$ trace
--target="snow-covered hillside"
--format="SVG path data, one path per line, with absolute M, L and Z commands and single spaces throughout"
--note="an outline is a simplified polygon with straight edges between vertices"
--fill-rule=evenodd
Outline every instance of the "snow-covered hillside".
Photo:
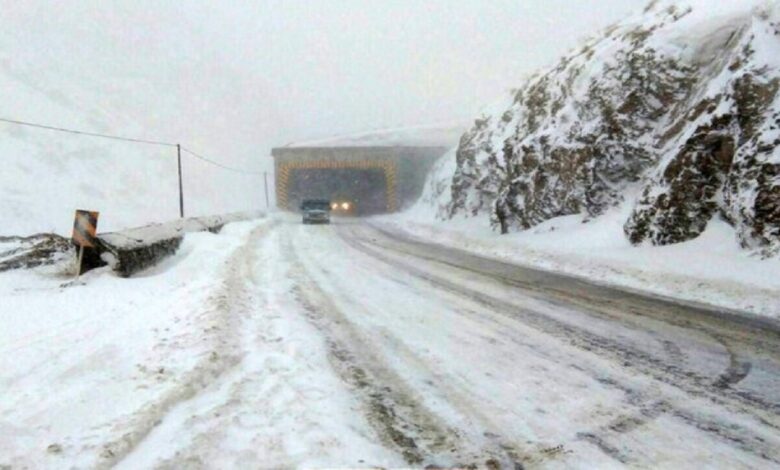
M 780 250 L 780 105 L 777 92 L 780 85 L 780 8 L 777 3 L 749 0 L 717 3 L 700 0 L 683 2 L 660 0 L 651 2 L 643 12 L 607 30 L 545 72 L 535 76 L 491 112 L 479 119 L 462 138 L 456 151 L 445 157 L 431 178 L 421 204 L 434 208 L 439 218 L 476 217 L 497 228 L 503 220 L 509 229 L 524 230 L 556 217 L 583 213 L 585 223 L 620 208 L 626 215 L 618 230 L 633 243 L 671 244 L 693 239 L 702 234 L 714 217 L 723 219 L 735 229 L 735 242 L 768 255 Z
M 4 235 L 49 232 L 67 233 L 75 209 L 89 209 L 102 211 L 99 228 L 116 228 L 177 217 L 177 190 L 175 149 L 113 142 L 0 123 L 0 155 L 4 164 L 0 179 L 2 194 L 0 201 L 0 234 Z M 140 128 L 134 123 L 124 122 L 119 116 L 97 109 L 87 109 L 52 90 L 40 89 L 34 81 L 13 73 L 7 66 L 1 72 L 0 98 L 9 110 L 20 109 L 28 116 L 45 116 L 48 123 L 59 124 L 66 123 L 73 127 L 105 132 L 120 128 L 132 136 Z
M 62 50 L 42 46 L 35 41 L 51 44 L 38 37 L 25 37 L 21 29 L 3 28 L 0 32 L 0 117 L 127 137 L 178 142 L 223 163 L 253 169 L 260 168 L 264 160 L 270 160 L 259 145 L 255 161 L 237 161 L 234 152 L 219 153 L 227 148 L 222 115 L 214 115 L 215 98 L 202 95 L 195 100 L 188 85 L 171 77 L 151 76 L 164 73 L 142 68 L 127 58 L 101 61 L 104 57 L 83 58 L 89 48 L 99 48 L 99 44 L 80 44 L 75 37 L 59 45 Z M 41 232 L 69 233 L 75 208 L 101 211 L 99 231 L 112 230 L 179 217 L 176 148 L 121 142 L 0 123 L 0 235 L 24 235 Z M 262 176 L 246 176 L 224 171 L 184 154 L 183 159 L 186 215 L 198 215 L 264 208 Z M 231 96 L 228 90 L 213 91 L 224 101 Z M 230 78 L 230 71 L 220 72 Z

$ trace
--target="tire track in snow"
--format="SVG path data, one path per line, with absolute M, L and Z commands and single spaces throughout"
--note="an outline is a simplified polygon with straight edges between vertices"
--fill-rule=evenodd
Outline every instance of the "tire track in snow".
M 257 241 L 266 235 L 276 223 L 269 221 L 252 230 L 246 241 L 232 254 L 225 265 L 225 273 L 219 287 L 209 298 L 205 311 L 194 318 L 209 326 L 202 329 L 202 340 L 208 341 L 211 351 L 200 356 L 194 366 L 179 378 L 169 390 L 152 402 L 148 403 L 128 416 L 126 420 L 114 424 L 113 428 L 121 436 L 103 444 L 96 469 L 112 468 L 132 452 L 164 419 L 167 413 L 175 406 L 194 397 L 239 363 L 242 358 L 239 329 L 251 294 L 247 288 L 247 280 L 253 276 L 251 267 L 255 256 L 254 249 Z
M 729 354 L 729 365 L 717 379 L 713 383 L 714 386 L 722 389 L 729 388 L 743 380 L 748 376 L 752 368 L 752 362 L 739 359 L 733 347 L 729 344 L 727 340 L 721 337 L 717 337 Z
M 479 318 L 481 322 L 492 325 L 494 331 L 503 341 L 515 344 L 521 348 L 533 350 L 534 354 L 554 363 L 565 364 L 574 369 L 587 373 L 598 382 L 607 387 L 616 389 L 624 393 L 626 405 L 635 410 L 617 416 L 604 426 L 594 430 L 584 431 L 576 433 L 576 439 L 588 442 L 597 447 L 606 455 L 624 464 L 642 466 L 641 462 L 608 441 L 611 437 L 630 432 L 648 424 L 665 413 L 669 405 L 664 401 L 659 401 L 654 394 L 638 390 L 631 386 L 620 383 L 614 378 L 606 377 L 610 372 L 569 362 L 574 359 L 557 357 L 546 350 L 550 346 L 522 340 L 523 335 L 516 330 L 517 318 L 510 318 L 482 305 L 480 309 L 453 309 L 452 314 L 471 319 Z M 534 449 L 526 449 L 521 460 L 527 465 L 538 465 L 560 454 L 568 454 L 563 445 L 547 447 L 537 445 Z M 408 272 L 364 250 L 360 240 L 341 234 L 346 245 L 353 248 L 361 255 L 377 263 L 395 268 L 390 272 Z M 503 447 L 501 436 L 492 432 L 486 432 Z M 411 289 L 420 289 L 405 281 L 404 285 Z M 470 410 L 469 406 L 463 406 L 462 401 L 458 400 L 459 405 Z M 460 393 L 455 393 L 449 397 L 457 397 Z
M 475 393 L 471 388 L 474 384 L 449 376 L 434 368 L 387 327 L 373 325 L 370 330 L 383 339 L 382 343 L 389 350 L 383 353 L 397 362 L 402 362 L 406 368 L 412 369 L 430 378 L 415 386 L 428 397 L 433 396 L 435 401 L 442 401 L 456 413 L 466 419 L 465 428 L 476 432 L 475 441 L 486 442 L 488 448 L 500 449 L 499 453 L 504 453 L 509 457 L 510 467 L 526 465 L 533 467 L 571 453 L 558 443 L 529 441 L 528 437 L 508 436 L 504 424 L 498 425 L 483 409 L 486 397 Z M 463 309 L 462 296 L 453 296 L 447 291 L 436 289 L 436 296 L 450 308 L 446 309 L 449 313 L 470 324 L 474 323 L 475 318 L 479 318 L 478 325 L 490 325 L 492 333 L 500 337 L 507 344 L 511 344 L 522 349 L 529 349 L 542 360 L 556 364 L 561 362 L 537 343 L 522 341 L 523 335 L 510 335 L 518 324 L 507 321 L 505 316 L 491 314 L 490 310 L 474 305 L 479 310 Z M 360 258 L 360 266 L 393 284 L 403 286 L 403 295 L 424 298 L 431 298 L 431 290 L 421 288 L 429 283 L 410 283 L 408 274 L 405 270 L 395 269 L 387 270 L 388 264 L 358 250 L 340 235 L 340 242 L 344 249 L 352 252 Z M 372 310 L 358 301 L 350 307 L 350 311 L 363 311 L 369 314 Z M 321 268 L 323 275 L 333 276 L 326 268 Z
M 727 339 L 723 333 L 708 327 L 703 327 L 689 321 L 661 315 L 657 319 L 654 315 L 659 311 L 655 306 L 629 304 L 617 301 L 607 296 L 592 295 L 587 288 L 582 288 L 582 281 L 552 273 L 547 275 L 564 278 L 578 287 L 571 292 L 551 284 L 548 279 L 542 282 L 522 281 L 500 274 L 488 273 L 481 269 L 442 260 L 437 256 L 422 255 L 413 249 L 418 241 L 408 239 L 395 233 L 373 225 L 369 225 L 370 229 L 393 243 L 407 244 L 405 247 L 391 246 L 372 237 L 371 242 L 386 249 L 480 275 L 493 278 L 503 284 L 521 290 L 524 294 L 548 304 L 566 309 L 572 309 L 587 315 L 620 325 L 624 329 L 652 337 L 660 346 L 670 363 L 681 368 L 686 367 L 688 358 L 685 351 L 688 345 L 685 338 L 693 334 L 701 335 L 701 339 L 723 347 L 723 353 L 727 358 L 735 348 L 727 346 Z M 776 344 L 755 344 L 757 348 L 769 348 L 767 352 L 780 353 Z M 516 266 L 517 271 L 534 271 L 533 278 L 546 273 L 521 266 Z M 484 258 L 464 252 L 468 256 L 473 256 L 483 261 L 494 262 L 506 266 L 511 266 L 502 261 Z M 670 332 L 676 330 L 681 337 L 672 342 Z M 608 289 L 603 286 L 595 285 L 587 287 L 603 290 Z M 625 292 L 635 298 L 642 298 L 636 294 Z
M 714 387 L 712 383 L 715 378 L 691 370 L 683 369 L 678 365 L 670 364 L 650 354 L 606 337 L 602 337 L 582 328 L 485 294 L 462 284 L 458 284 L 443 277 L 424 271 L 406 261 L 400 261 L 384 254 L 369 240 L 351 233 L 348 237 L 351 244 L 372 256 L 429 282 L 446 288 L 461 295 L 497 307 L 514 317 L 520 318 L 530 325 L 533 324 L 559 336 L 566 337 L 587 350 L 602 351 L 612 357 L 617 355 L 624 360 L 636 360 L 645 365 L 664 381 L 687 388 L 696 393 L 705 393 L 715 402 L 721 404 L 736 402 L 751 410 L 763 419 L 768 409 L 775 415 L 780 415 L 780 403 L 770 401 L 746 391 L 724 390 L 720 387 Z M 381 249 L 396 253 L 408 258 L 418 258 L 417 254 L 382 245 Z M 729 346 L 729 340 L 714 333 L 712 337 L 728 351 L 734 351 Z M 446 268 L 473 272 L 453 264 L 444 264 Z M 780 431 L 780 422 L 765 422 Z M 671 375 L 683 382 L 667 379 L 661 373 Z M 475 272 L 482 278 L 492 279 L 489 275 Z M 493 281 L 504 282 L 499 277 Z
M 334 368 L 344 381 L 352 387 L 358 397 L 365 403 L 367 418 L 386 445 L 396 448 L 410 465 L 445 465 L 453 467 L 466 468 L 476 465 L 492 468 L 508 467 L 517 468 L 522 467 L 516 452 L 485 441 L 486 446 L 476 446 L 464 439 L 467 433 L 453 427 L 424 406 L 411 388 L 377 356 L 361 335 L 311 276 L 292 242 L 288 238 L 286 251 L 293 266 L 293 274 L 300 286 L 294 291 L 307 312 L 309 320 L 325 335 Z
M 717 340 L 716 336 L 726 339 L 735 346 L 749 347 L 751 351 L 769 355 L 776 358 L 780 357 L 780 323 L 770 319 L 733 312 L 726 310 L 639 292 L 634 290 L 595 283 L 573 276 L 515 264 L 428 242 L 424 242 L 371 224 L 370 229 L 384 238 L 403 247 L 381 244 L 384 248 L 402 252 L 408 255 L 494 278 L 504 284 L 522 289 L 526 293 L 536 293 L 539 298 L 548 302 L 564 301 L 596 315 L 607 315 L 622 323 L 630 322 L 629 316 L 646 321 L 652 321 L 681 328 L 687 333 L 698 332 Z M 476 265 L 469 266 L 461 262 L 449 262 L 454 253 Z M 622 308 L 611 313 L 606 307 L 614 304 Z M 490 270 L 482 269 L 486 263 L 491 266 Z
M 388 257 L 371 244 L 374 240 L 367 240 L 352 233 L 345 236 L 350 245 L 362 252 L 428 282 L 437 288 L 441 288 L 514 318 L 541 331 L 566 340 L 576 347 L 604 356 L 626 367 L 637 370 L 661 382 L 679 389 L 692 396 L 702 396 L 723 407 L 752 415 L 765 425 L 777 431 L 779 425 L 767 419 L 766 412 L 770 410 L 777 419 L 778 404 L 765 402 L 759 397 L 715 385 L 710 377 L 700 375 L 695 372 L 683 369 L 677 364 L 669 364 L 647 353 L 594 334 L 588 331 L 522 307 L 488 296 L 467 286 L 424 271 L 407 262 Z M 679 408 L 669 410 L 670 414 L 703 431 L 710 433 L 739 448 L 776 464 L 780 464 L 780 451 L 750 429 L 735 423 L 726 426 Z M 581 436 L 621 462 L 628 458 L 615 451 L 601 435 L 591 432 L 582 432 Z M 632 430 L 631 426 L 617 426 L 617 429 Z M 638 419 L 637 426 L 646 423 L 648 419 Z M 619 419 L 630 422 L 633 418 L 629 415 Z M 413 253 L 402 251 L 401 255 L 415 257 Z M 654 419 L 661 414 L 649 413 L 649 419 Z M 665 412 L 666 404 L 660 411 Z

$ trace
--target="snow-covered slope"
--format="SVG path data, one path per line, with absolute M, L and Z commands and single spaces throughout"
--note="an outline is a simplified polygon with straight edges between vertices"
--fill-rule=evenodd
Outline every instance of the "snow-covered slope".
M 99 228 L 118 228 L 177 217 L 176 155 L 169 148 L 113 142 L 0 123 L 0 155 L 4 167 L 0 175 L 0 234 L 25 234 L 47 231 L 65 234 L 72 221 L 74 209 L 94 209 L 102 212 Z M 139 126 L 119 116 L 77 101 L 72 95 L 66 98 L 55 90 L 37 86 L 36 80 L 17 72 L 6 62 L 0 69 L 0 99 L 4 104 L 3 117 L 14 117 L 21 113 L 28 119 L 44 116 L 46 123 L 68 126 L 100 132 L 110 132 L 120 128 L 127 135 L 143 135 Z
M 679 1 L 653 0 L 643 12 L 611 28 L 566 57 L 553 68 L 530 79 L 506 101 L 478 120 L 461 140 L 457 150 L 445 158 L 431 178 L 422 202 L 443 219 L 459 216 L 489 218 L 495 227 L 504 221 L 510 229 L 527 229 L 555 217 L 585 213 L 585 221 L 601 216 L 613 207 L 631 205 L 622 227 L 626 237 L 636 245 L 645 241 L 661 245 L 693 239 L 702 233 L 714 216 L 722 218 L 733 227 L 742 246 L 774 254 L 780 247 L 780 107 L 777 90 L 780 85 L 780 9 L 776 2 L 745 0 L 716 4 L 702 0 Z
M 257 162 L 236 162 L 234 153 L 217 154 L 224 146 L 225 135 L 233 135 L 220 129 L 222 116 L 213 113 L 217 102 L 210 96 L 193 97 L 191 83 L 154 75 L 164 73 L 134 66 L 128 58 L 111 61 L 97 55 L 88 63 L 83 50 L 99 45 L 63 44 L 60 50 L 52 50 L 25 38 L 20 30 L 4 27 L 0 32 L 0 117 L 137 138 L 178 142 L 221 162 L 246 168 L 256 168 L 266 157 L 258 146 Z M 0 123 L 0 235 L 24 235 L 41 232 L 69 233 L 75 209 L 100 210 L 99 231 L 115 230 L 179 217 L 176 148 L 121 142 Z M 245 176 L 215 168 L 185 154 L 183 158 L 186 215 L 196 215 L 254 209 L 264 206 L 261 176 Z M 231 96 L 226 89 L 219 97 Z M 230 71 L 219 71 L 229 77 Z

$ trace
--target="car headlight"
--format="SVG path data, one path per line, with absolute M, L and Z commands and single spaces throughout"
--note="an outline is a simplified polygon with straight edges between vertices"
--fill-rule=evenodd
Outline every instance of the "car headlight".
M 332 203 L 331 205 L 331 209 L 333 210 L 337 210 L 339 206 L 338 203 Z
M 350 206 L 351 205 L 347 202 L 344 202 L 341 204 L 341 208 L 344 210 L 349 210 Z

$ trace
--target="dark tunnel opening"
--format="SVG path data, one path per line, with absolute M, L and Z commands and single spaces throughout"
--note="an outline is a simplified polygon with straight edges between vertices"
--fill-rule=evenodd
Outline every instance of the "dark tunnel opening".
M 346 202 L 350 204 L 349 215 L 370 215 L 388 212 L 387 189 L 387 183 L 384 170 L 380 168 L 347 168 L 307 169 L 294 169 L 290 174 L 288 200 L 290 208 L 298 208 L 303 199 L 328 199 L 332 201 L 341 203 Z

